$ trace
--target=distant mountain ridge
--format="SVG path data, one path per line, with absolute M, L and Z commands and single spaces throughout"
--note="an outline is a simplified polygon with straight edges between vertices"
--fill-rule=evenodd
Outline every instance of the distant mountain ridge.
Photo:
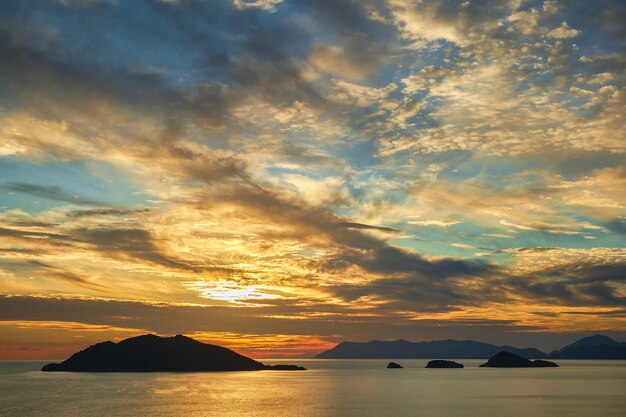
M 626 359 L 626 343 L 622 342 L 618 342 L 606 336 L 600 335 L 593 335 L 595 336 L 586 337 L 579 340 L 558 350 L 551 352 L 548 357 L 554 359 Z
M 395 341 L 346 342 L 342 342 L 333 348 L 323 352 L 313 358 L 320 359 L 429 359 L 444 358 L 467 359 L 482 359 L 490 357 L 501 351 L 506 351 L 514 353 L 527 359 L 540 359 L 548 357 L 545 353 L 535 348 L 518 348 L 510 346 L 501 346 L 468 340 L 443 340 L 427 342 L 411 342 L 400 339 Z
M 558 350 L 553 351 L 549 355 L 536 348 L 520 348 L 509 346 L 501 346 L 469 340 L 442 340 L 426 342 L 411 342 L 401 339 L 394 341 L 342 342 L 333 348 L 319 354 L 313 359 L 439 359 L 443 358 L 454 359 L 483 359 L 488 358 L 502 351 L 513 353 L 527 359 L 626 359 L 626 343 L 616 341 L 600 334 L 583 338 Z

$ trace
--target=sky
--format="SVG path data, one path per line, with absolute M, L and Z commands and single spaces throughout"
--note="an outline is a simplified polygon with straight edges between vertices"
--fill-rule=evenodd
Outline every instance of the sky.
M 149 332 L 164 335 L 183 334 L 257 357 L 308 357 L 342 341 L 466 339 L 550 350 L 597 332 L 626 341 L 626 4 L 622 1 L 273 0 L 0 0 L 0 358 L 61 358 L 102 340 L 118 340 Z

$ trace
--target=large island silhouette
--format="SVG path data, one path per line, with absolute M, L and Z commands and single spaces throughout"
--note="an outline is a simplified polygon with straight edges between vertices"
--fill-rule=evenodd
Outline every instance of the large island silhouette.
M 244 356 L 224 347 L 206 344 L 185 336 L 179 335 L 172 337 L 161 337 L 152 334 L 148 334 L 123 340 L 117 343 L 109 341 L 96 344 L 86 349 L 76 353 L 61 363 L 51 363 L 44 366 L 41 371 L 51 372 L 58 371 L 81 372 L 187 372 L 232 371 L 285 370 L 305 370 L 305 368 L 293 365 L 267 365 Z
M 535 368 L 558 367 L 558 364 L 549 361 L 538 359 L 533 361 L 507 351 L 502 351 L 489 358 L 487 362 L 480 365 L 480 367 L 509 368 Z

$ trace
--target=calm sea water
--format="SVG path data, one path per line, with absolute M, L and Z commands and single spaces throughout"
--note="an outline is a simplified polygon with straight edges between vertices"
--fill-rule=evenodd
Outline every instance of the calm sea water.
M 182 416 L 339 417 L 343 416 L 374 417 L 442 417 L 446 416 L 507 417 L 561 416 L 574 417 L 626 417 L 626 361 L 558 361 L 561 368 L 525 369 L 497 369 L 477 368 L 483 361 L 461 360 L 466 369 L 423 369 L 427 360 L 398 360 L 406 369 L 386 370 L 387 360 L 268 360 L 264 363 L 291 363 L 305 366 L 310 370 L 301 372 L 276 371 L 204 373 L 104 374 L 74 373 L 43 373 L 38 371 L 45 362 L 25 361 L 0 361 L 0 416 L 108 416 Z

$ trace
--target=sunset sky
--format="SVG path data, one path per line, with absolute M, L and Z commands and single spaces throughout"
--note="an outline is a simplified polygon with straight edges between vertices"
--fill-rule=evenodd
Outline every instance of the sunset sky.
M 310 356 L 341 341 L 467 339 L 551 350 L 589 334 L 601 333 L 626 341 L 626 3 L 619 1 L 267 0 L 114 0 L 0 1 L 0 358 L 62 358 L 97 341 L 121 339 L 149 332 L 165 335 L 180 333 L 257 357 Z

